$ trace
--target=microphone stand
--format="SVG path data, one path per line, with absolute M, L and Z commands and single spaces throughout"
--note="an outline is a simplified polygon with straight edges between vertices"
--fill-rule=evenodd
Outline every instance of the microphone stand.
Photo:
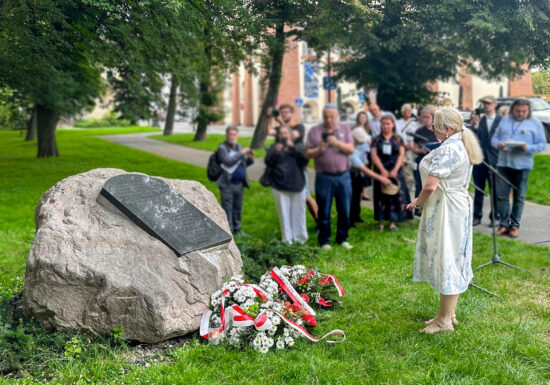
M 494 225 L 496 224 L 494 201 L 495 197 L 494 187 L 497 177 L 504 181 L 509 185 L 515 190 L 518 188 L 513 184 L 504 176 L 493 167 L 486 162 L 482 161 L 485 166 L 489 169 L 489 174 L 491 182 L 489 186 L 490 192 L 491 215 L 492 217 L 491 219 L 493 224 L 492 228 L 493 248 L 493 255 L 490 261 L 479 266 L 475 269 L 479 269 L 492 264 L 500 264 L 526 272 L 528 271 L 524 269 L 506 262 L 502 261 L 499 254 L 497 250 L 496 235 L 496 230 Z

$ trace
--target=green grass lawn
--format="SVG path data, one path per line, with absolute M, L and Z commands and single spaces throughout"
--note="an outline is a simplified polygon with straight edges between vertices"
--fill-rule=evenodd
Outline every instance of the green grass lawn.
M 133 349 L 117 342 L 115 334 L 99 337 L 69 333 L 44 334 L 32 321 L 18 319 L 5 304 L 0 307 L 0 371 L 9 363 L 19 371 L 2 373 L 1 383 L 29 384 L 45 380 L 55 384 L 441 384 L 548 384 L 550 377 L 550 252 L 548 248 L 538 247 L 507 239 L 499 239 L 500 253 L 505 260 L 530 270 L 527 274 L 498 265 L 475 271 L 477 284 L 500 294 L 502 298 L 494 298 L 472 288 L 461 296 L 457 313 L 460 322 L 454 333 L 429 336 L 418 334 L 421 321 L 432 317 L 438 309 L 438 295 L 427 284 L 412 283 L 412 269 L 416 232 L 416 221 L 401 225 L 398 233 L 376 231 L 371 212 L 366 210 L 362 213 L 366 223 L 351 231 L 349 240 L 355 247 L 350 252 L 337 247 L 329 252 L 320 252 L 306 264 L 336 275 L 347 292 L 342 308 L 320 314 L 314 334 L 319 335 L 336 328 L 344 329 L 348 339 L 342 344 L 310 343 L 300 339 L 291 350 L 260 355 L 251 349 L 237 350 L 223 346 L 208 346 L 196 334 L 183 346 L 167 351 L 144 365 L 132 365 Z M 42 194 L 54 184 L 65 177 L 99 167 L 113 167 L 167 177 L 198 180 L 218 196 L 216 185 L 206 180 L 204 169 L 127 148 L 93 137 L 99 133 L 129 132 L 129 128 L 104 130 L 65 130 L 58 133 L 59 158 L 35 159 L 36 144 L 25 142 L 14 132 L 0 132 L 0 297 L 5 301 L 22 291 L 26 259 L 34 234 L 33 212 Z M 250 238 L 279 239 L 280 233 L 271 191 L 253 182 L 251 189 L 246 191 L 243 218 L 243 230 Z M 476 233 L 474 239 L 474 266 L 486 261 L 492 256 L 490 237 Z M 310 245 L 315 246 L 313 223 L 309 221 Z
M 212 152 L 216 150 L 219 144 L 225 141 L 225 135 L 221 134 L 208 134 L 205 140 L 197 142 L 193 141 L 194 133 L 185 133 L 183 134 L 174 134 L 169 136 L 159 135 L 152 135 L 150 138 L 184 146 L 191 147 Z M 244 147 L 249 147 L 252 139 L 251 137 L 244 137 L 240 136 L 237 142 Z M 265 148 L 261 148 L 254 150 L 255 157 L 265 157 Z M 266 139 L 266 146 L 269 147 L 273 142 L 273 138 Z
M 535 155 L 534 168 L 530 174 L 529 179 L 529 183 L 527 191 L 527 200 L 541 204 L 550 205 L 550 155 L 544 154 Z

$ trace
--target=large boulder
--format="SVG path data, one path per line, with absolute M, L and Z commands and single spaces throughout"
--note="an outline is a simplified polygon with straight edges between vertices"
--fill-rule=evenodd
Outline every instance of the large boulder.
M 98 197 L 104 183 L 112 177 L 126 172 L 119 169 L 96 169 L 85 173 L 72 176 L 59 182 L 44 194 L 35 212 L 36 234 L 27 263 L 23 302 L 24 310 L 48 330 L 80 329 L 100 334 L 122 326 L 126 338 L 151 343 L 186 334 L 198 329 L 202 313 L 208 307 L 210 295 L 221 286 L 223 279 L 241 273 L 242 259 L 234 241 L 207 249 L 190 252 L 178 258 L 171 249 L 158 239 L 150 235 L 122 213 L 104 203 L 98 203 Z M 203 213 L 230 234 L 225 214 L 213 194 L 198 182 L 161 178 Z

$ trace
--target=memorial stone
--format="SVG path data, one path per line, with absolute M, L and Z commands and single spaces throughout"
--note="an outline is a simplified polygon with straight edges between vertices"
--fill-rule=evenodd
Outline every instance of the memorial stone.
M 145 176 L 116 169 L 96 169 L 61 180 L 43 195 L 35 211 L 36 233 L 28 258 L 23 299 L 24 312 L 33 317 L 47 330 L 81 330 L 102 334 L 122 326 L 125 338 L 145 342 L 158 342 L 173 337 L 183 335 L 198 329 L 202 313 L 208 308 L 211 294 L 219 288 L 225 279 L 241 273 L 242 262 L 239 251 L 233 240 L 226 242 L 230 230 L 225 213 L 218 203 L 214 195 L 198 182 Z M 148 233 L 114 205 L 129 202 L 132 215 L 139 216 L 149 227 Z M 112 205 L 101 193 L 103 188 L 117 198 Z M 169 241 L 183 254 L 175 254 L 173 246 L 167 247 Z M 154 210 L 148 211 L 149 201 L 154 202 Z M 174 221 L 178 230 L 172 234 Z M 128 192 L 123 194 L 122 185 Z
M 199 250 L 230 242 L 233 237 L 220 227 L 161 179 L 141 174 L 123 174 L 111 178 L 104 184 L 101 193 L 106 199 L 148 233 L 162 241 L 175 252 L 178 257 L 195 250 Z

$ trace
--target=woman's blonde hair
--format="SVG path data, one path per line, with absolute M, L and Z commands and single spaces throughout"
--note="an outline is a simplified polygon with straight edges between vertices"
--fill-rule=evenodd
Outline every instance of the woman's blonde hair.
M 434 130 L 439 133 L 445 134 L 447 128 L 455 132 L 461 132 L 462 138 L 470 163 L 475 165 L 481 163 L 483 159 L 483 153 L 476 136 L 472 131 L 464 126 L 461 114 L 455 109 L 451 107 L 442 107 L 435 112 L 434 117 Z

